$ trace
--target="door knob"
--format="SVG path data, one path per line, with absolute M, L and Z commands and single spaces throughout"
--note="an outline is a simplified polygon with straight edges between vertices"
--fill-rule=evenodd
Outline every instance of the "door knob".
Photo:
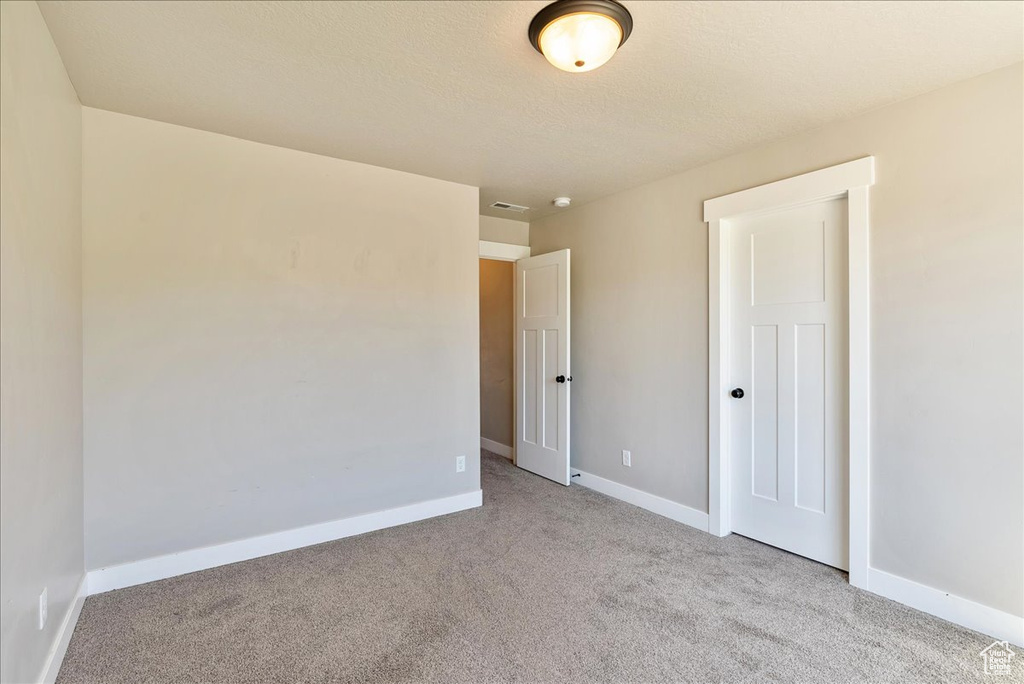
M 555 378 L 556 383 L 564 383 L 566 382 L 566 378 L 564 375 L 560 375 Z
M 730 393 L 733 398 L 739 399 L 744 397 L 744 390 L 741 388 L 735 388 Z

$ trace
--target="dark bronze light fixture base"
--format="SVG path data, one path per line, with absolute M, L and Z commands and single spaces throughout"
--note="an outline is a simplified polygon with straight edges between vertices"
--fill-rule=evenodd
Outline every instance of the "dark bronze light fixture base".
M 528 34 L 531 43 L 537 51 L 543 54 L 539 42 L 540 35 L 544 28 L 553 21 L 567 15 L 579 13 L 591 13 L 604 15 L 610 18 L 620 26 L 622 33 L 622 38 L 619 45 L 624 44 L 632 31 L 633 21 L 630 13 L 624 6 L 613 0 L 559 0 L 543 8 L 530 23 Z

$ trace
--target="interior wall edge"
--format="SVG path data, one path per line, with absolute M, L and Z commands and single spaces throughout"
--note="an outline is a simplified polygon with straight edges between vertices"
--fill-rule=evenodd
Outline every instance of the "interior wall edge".
M 5 682 L 34 682 L 48 676 L 63 655 L 80 606 L 80 587 L 85 574 L 83 529 L 82 360 L 82 111 L 80 100 L 36 2 L 4 2 L 0 4 L 0 110 L 0 177 L 0 387 L 0 499 L 4 508 L 0 524 L 0 645 L 0 677 Z

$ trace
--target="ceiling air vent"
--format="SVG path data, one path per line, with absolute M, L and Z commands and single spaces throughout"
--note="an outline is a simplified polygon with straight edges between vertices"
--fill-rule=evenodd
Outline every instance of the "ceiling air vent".
M 529 207 L 499 201 L 493 203 L 490 207 L 519 213 L 523 213 L 529 209 Z

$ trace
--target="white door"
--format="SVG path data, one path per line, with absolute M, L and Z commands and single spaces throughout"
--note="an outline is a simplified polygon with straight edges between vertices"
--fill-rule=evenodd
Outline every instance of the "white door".
M 730 373 L 732 388 L 730 403 L 731 518 L 733 531 L 841 569 L 848 569 L 848 475 L 847 250 L 846 199 L 835 199 L 786 210 L 730 221 L 731 319 Z
M 565 485 L 569 485 L 569 400 L 571 379 L 569 361 L 569 280 L 570 252 L 566 249 L 547 254 L 523 259 L 516 262 L 516 394 L 518 402 L 516 414 L 516 465 L 527 470 Z

